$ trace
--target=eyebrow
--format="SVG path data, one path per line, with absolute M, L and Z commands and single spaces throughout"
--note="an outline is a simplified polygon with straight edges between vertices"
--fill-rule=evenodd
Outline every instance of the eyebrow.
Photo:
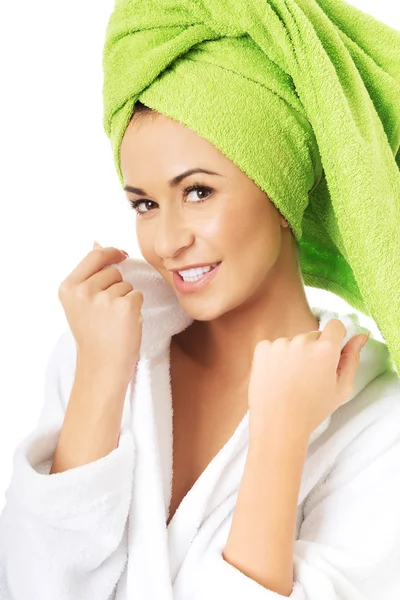
M 202 172 L 200 173 L 205 173 L 210 175 L 214 175 L 223 176 L 215 172 L 200 168 L 193 168 L 182 173 L 176 176 L 168 182 L 170 188 L 177 187 L 182 180 L 192 174 Z M 150 195 L 142 189 L 134 187 L 129 185 L 124 186 L 124 191 L 131 192 L 138 195 Z

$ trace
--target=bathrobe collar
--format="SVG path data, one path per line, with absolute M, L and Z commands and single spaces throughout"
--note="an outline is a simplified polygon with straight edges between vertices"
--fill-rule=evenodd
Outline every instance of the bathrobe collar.
M 161 598 L 165 600 L 185 600 L 185 584 L 191 556 L 195 556 L 195 542 L 200 528 L 206 521 L 210 528 L 213 519 L 222 519 L 233 510 L 244 467 L 248 443 L 248 411 L 230 439 L 211 462 L 182 501 L 168 527 L 166 526 L 172 490 L 172 403 L 169 366 L 171 337 L 187 328 L 194 321 L 182 309 L 173 291 L 160 274 L 144 260 L 129 258 L 115 265 L 120 271 L 124 280 L 143 293 L 144 299 L 142 310 L 143 320 L 142 341 L 136 374 L 131 383 L 124 409 L 122 426 L 132 428 L 135 442 L 135 470 L 129 521 L 129 564 L 121 584 L 142 600 Z M 347 402 L 356 397 L 363 388 L 392 365 L 386 345 L 371 337 L 362 352 L 354 383 L 353 393 Z M 311 308 L 320 321 L 320 331 L 332 318 L 338 318 L 345 324 L 347 333 L 342 342 L 342 349 L 352 336 L 368 331 L 359 325 L 357 313 L 336 312 L 318 307 Z M 299 502 L 304 497 L 320 469 L 306 462 Z M 328 417 L 311 435 L 309 444 L 316 443 L 329 426 L 332 417 Z M 347 429 L 343 436 L 349 436 L 349 443 L 354 433 Z

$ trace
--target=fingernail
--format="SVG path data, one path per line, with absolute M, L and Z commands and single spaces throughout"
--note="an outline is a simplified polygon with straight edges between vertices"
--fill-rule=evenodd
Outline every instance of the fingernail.
M 129 257 L 129 255 L 126 251 L 122 250 L 120 251 L 127 257 Z
M 361 347 L 365 347 L 364 346 L 367 342 L 369 338 L 370 334 L 370 332 L 367 333 L 369 334 L 364 334 L 363 338 L 362 338 L 363 340 L 361 346 Z

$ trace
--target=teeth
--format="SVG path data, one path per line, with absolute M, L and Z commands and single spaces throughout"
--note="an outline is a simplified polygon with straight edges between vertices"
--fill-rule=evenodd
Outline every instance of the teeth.
M 218 264 L 219 263 L 215 263 L 213 264 L 208 266 L 191 269 L 186 270 L 182 271 L 178 271 L 179 273 L 185 281 L 192 281 L 196 280 L 200 278 L 206 273 L 208 272 Z

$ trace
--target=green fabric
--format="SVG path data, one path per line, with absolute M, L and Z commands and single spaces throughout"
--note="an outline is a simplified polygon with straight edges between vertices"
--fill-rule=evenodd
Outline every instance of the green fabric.
M 400 32 L 341 0 L 117 0 L 107 27 L 103 55 L 104 130 L 111 141 L 115 164 L 121 185 L 125 185 L 120 168 L 120 145 L 137 100 L 186 126 L 208 140 L 246 173 L 267 195 L 289 224 L 299 244 L 299 255 L 304 284 L 332 292 L 375 321 L 386 343 L 396 371 L 400 372 Z

